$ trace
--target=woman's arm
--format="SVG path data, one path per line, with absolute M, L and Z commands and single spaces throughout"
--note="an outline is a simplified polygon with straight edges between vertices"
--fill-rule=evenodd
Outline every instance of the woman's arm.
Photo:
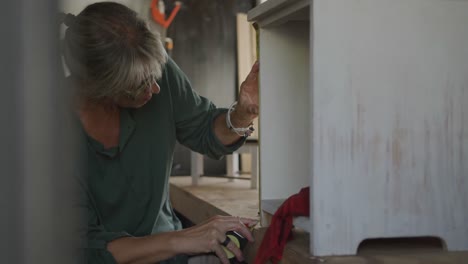
M 112 254 L 114 258 L 119 264 L 128 263 L 156 263 L 166 259 L 168 259 L 176 255 L 176 250 L 177 248 L 173 238 L 174 237 L 173 233 L 162 233 L 164 234 L 153 235 L 142 237 L 124 237 L 113 240 L 107 246 L 107 250 Z
M 226 238 L 225 234 L 229 231 L 237 231 L 250 241 L 253 241 L 253 237 L 249 230 L 246 226 L 251 226 L 255 224 L 256 220 L 242 218 L 223 216 L 216 216 L 205 222 L 190 228 L 178 231 L 164 233 L 141 237 L 124 237 L 116 239 L 108 243 L 107 248 L 119 264 L 136 263 L 153 263 L 165 260 L 180 254 L 193 255 L 207 253 L 215 253 L 220 259 L 222 263 L 229 264 L 226 254 L 222 248 L 221 244 Z M 230 242 L 227 247 L 236 256 L 239 261 L 244 260 L 241 251 L 235 246 L 233 242 Z

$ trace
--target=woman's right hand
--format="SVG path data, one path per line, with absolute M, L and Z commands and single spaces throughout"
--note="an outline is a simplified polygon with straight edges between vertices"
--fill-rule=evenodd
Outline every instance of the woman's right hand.
M 226 233 L 229 231 L 236 231 L 251 242 L 254 240 L 252 235 L 248 227 L 255 225 L 259 221 L 252 219 L 228 216 L 215 216 L 204 222 L 195 226 L 176 232 L 174 239 L 178 253 L 193 255 L 207 253 L 215 253 L 219 258 L 223 264 L 230 264 L 227 256 L 222 247 L 222 243 L 226 240 Z M 231 240 L 226 247 L 233 253 L 239 261 L 243 261 L 244 259 L 242 252 Z

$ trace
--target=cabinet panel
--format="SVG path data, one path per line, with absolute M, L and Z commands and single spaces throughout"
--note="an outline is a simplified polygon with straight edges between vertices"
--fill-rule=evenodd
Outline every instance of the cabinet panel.
M 309 143 L 310 139 L 309 132 L 310 119 L 309 114 L 309 26 L 308 22 L 289 22 L 277 27 L 266 29 L 261 29 L 260 36 L 260 61 L 261 65 L 260 84 L 260 150 L 261 178 L 261 200 L 286 198 L 297 192 L 303 187 L 308 185 L 309 179 Z
M 354 254 L 360 241 L 367 238 L 392 237 L 429 236 L 441 237 L 447 244 L 449 250 L 468 250 L 468 131 L 468 1 L 408 1 L 404 0 L 380 1 L 316 0 L 314 4 L 314 18 L 313 149 L 312 197 L 313 209 L 313 252 L 318 255 Z
M 248 13 L 260 26 L 260 81 L 261 89 L 260 136 L 261 200 L 284 199 L 306 185 L 311 185 L 311 254 L 319 256 L 356 254 L 359 243 L 365 239 L 380 238 L 432 236 L 442 238 L 448 251 L 468 250 L 468 123 L 468 1 L 434 0 L 312 0 L 309 13 L 304 10 L 305 1 L 270 0 Z M 304 13 L 309 15 L 309 20 L 304 20 Z

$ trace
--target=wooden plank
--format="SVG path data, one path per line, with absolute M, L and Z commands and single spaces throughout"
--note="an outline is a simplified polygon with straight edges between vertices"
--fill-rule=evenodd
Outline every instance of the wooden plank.
M 170 182 L 170 192 L 172 205 L 175 209 L 194 223 L 199 223 L 215 215 L 229 215 L 253 218 L 258 218 L 258 191 L 250 188 L 250 180 L 238 180 L 230 181 L 225 178 L 203 177 L 200 178 L 197 186 L 191 185 L 191 177 L 171 177 Z
M 242 13 L 238 13 L 236 18 L 237 22 L 237 62 L 239 90 L 240 86 L 247 76 L 252 66 L 257 58 L 256 49 L 256 36 L 255 31 L 251 24 L 247 20 L 247 15 Z M 250 154 L 241 154 L 241 172 L 248 172 L 252 173 L 252 165 L 251 158 L 252 158 Z M 249 138 L 258 140 L 258 118 L 253 121 L 255 130 Z
M 207 219 L 216 215 L 228 215 L 228 213 L 216 207 L 211 204 L 206 202 L 192 194 L 180 188 L 173 184 L 170 184 L 170 197 L 173 208 L 178 212 L 195 224 L 201 223 Z
M 255 31 L 252 25 L 247 20 L 247 15 L 242 13 L 238 13 L 236 17 L 237 27 L 237 67 L 239 88 L 240 90 L 240 86 L 247 76 L 251 69 L 254 63 L 257 59 L 256 48 L 256 36 Z M 254 127 L 256 129 L 248 139 L 253 139 L 258 140 L 258 119 L 254 119 Z M 250 160 L 242 160 L 243 166 L 245 162 L 246 163 L 250 164 Z

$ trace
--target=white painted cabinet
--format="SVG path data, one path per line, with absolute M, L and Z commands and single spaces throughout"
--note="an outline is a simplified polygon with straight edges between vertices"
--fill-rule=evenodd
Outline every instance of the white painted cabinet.
M 362 240 L 376 238 L 433 236 L 443 240 L 448 250 L 468 250 L 468 1 L 436 0 L 270 0 L 249 11 L 249 19 L 260 25 L 260 198 L 264 204 L 271 200 L 285 199 L 307 185 L 311 187 L 311 217 L 308 225 L 311 238 L 311 254 L 320 256 L 354 254 Z

